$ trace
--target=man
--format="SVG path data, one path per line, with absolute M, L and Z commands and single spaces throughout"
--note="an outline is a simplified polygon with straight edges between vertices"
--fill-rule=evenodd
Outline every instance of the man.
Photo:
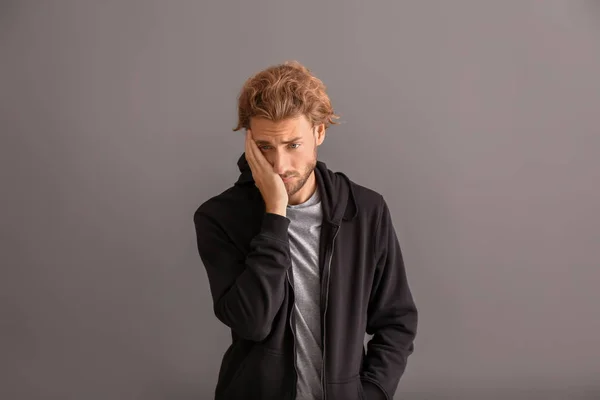
M 330 171 L 323 162 L 317 160 L 317 147 L 323 143 L 327 129 L 336 119 L 323 83 L 298 62 L 289 62 L 265 69 L 247 80 L 238 99 L 238 124 L 234 131 L 245 128 L 245 151 L 238 161 L 240 176 L 232 187 L 202 204 L 194 214 L 198 250 L 208 276 L 216 317 L 231 329 L 232 344 L 224 354 L 214 399 L 367 400 L 392 400 L 413 348 L 417 324 L 417 312 L 408 284 L 401 252 L 387 204 L 381 195 L 352 181 L 343 173 Z M 364 350 L 365 331 L 373 336 Z

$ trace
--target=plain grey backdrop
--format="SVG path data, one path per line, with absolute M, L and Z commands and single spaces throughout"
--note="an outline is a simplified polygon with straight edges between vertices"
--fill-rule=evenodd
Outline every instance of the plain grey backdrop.
M 206 274 L 197 253 L 192 218 L 197 205 L 233 184 L 238 175 L 235 163 L 244 149 L 243 132 L 231 132 L 236 122 L 236 98 L 244 80 L 264 67 L 296 58 L 324 81 L 342 124 L 331 128 L 318 156 L 330 167 L 383 194 L 390 205 L 420 315 L 416 348 L 394 399 L 600 399 L 600 1 L 514 1 L 143 1 L 4 1 L 0 2 L 0 172 L 2 193 L 0 303 L 0 398 L 8 400 L 66 399 L 105 400 L 187 400 L 212 398 L 221 358 L 230 340 L 229 331 L 214 316 Z

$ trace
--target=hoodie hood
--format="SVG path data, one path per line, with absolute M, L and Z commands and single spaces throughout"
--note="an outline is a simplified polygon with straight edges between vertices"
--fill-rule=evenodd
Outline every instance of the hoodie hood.
M 324 218 L 334 224 L 339 225 L 342 220 L 352 220 L 357 214 L 357 207 L 350 179 L 343 173 L 330 171 L 324 162 L 317 160 L 317 164 L 314 171 L 322 202 Z M 241 174 L 235 184 L 237 186 L 249 185 L 254 183 L 250 167 L 245 157 L 245 153 L 242 154 L 236 163 Z

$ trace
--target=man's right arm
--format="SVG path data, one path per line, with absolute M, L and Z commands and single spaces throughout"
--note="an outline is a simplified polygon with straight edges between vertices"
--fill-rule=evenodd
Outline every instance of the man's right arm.
M 288 237 L 289 219 L 282 215 L 268 212 L 264 214 L 260 232 L 251 240 L 249 253 L 245 255 L 232 242 L 216 221 L 210 215 L 197 211 L 194 216 L 194 220 L 199 254 L 207 272 L 213 301 L 215 316 L 239 336 L 247 340 L 258 341 L 264 340 L 270 332 L 274 318 L 282 305 L 288 269 L 291 265 L 291 261 Z

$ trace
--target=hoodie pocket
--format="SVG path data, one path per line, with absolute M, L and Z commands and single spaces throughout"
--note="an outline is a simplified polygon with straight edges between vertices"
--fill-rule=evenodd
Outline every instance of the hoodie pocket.
M 222 398 L 227 400 L 248 399 L 281 400 L 290 389 L 286 375 L 290 373 L 286 365 L 284 355 L 278 351 L 256 345 L 242 362 L 224 393 Z
M 364 395 L 363 393 L 359 374 L 349 379 L 337 382 L 327 382 L 327 392 L 328 398 L 334 399 L 353 400 L 364 400 Z

